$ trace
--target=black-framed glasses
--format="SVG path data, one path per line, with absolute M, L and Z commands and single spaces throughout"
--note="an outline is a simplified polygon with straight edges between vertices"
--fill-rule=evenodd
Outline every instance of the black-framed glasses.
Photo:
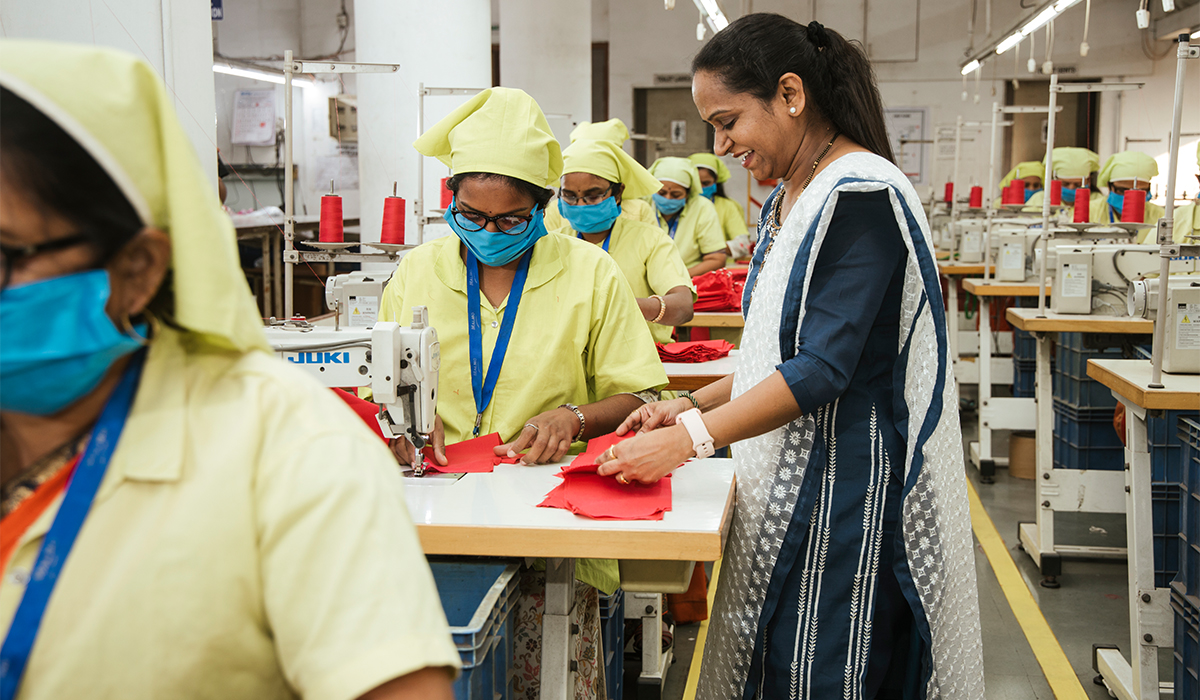
M 501 233 L 516 235 L 524 233 L 537 214 L 537 207 L 528 215 L 507 214 L 496 216 L 488 216 L 478 212 L 461 210 L 456 206 L 452 206 L 451 212 L 455 222 L 465 230 L 473 232 L 483 230 L 490 223 L 494 223 Z
M 615 185 L 611 185 L 601 192 L 586 195 L 582 197 L 578 197 L 567 193 L 560 188 L 559 195 L 560 199 L 570 206 L 585 205 L 593 205 L 598 204 L 606 199 L 615 193 Z
M 25 261 L 36 256 L 91 243 L 94 238 L 85 232 L 73 235 L 40 243 L 21 246 L 0 245 L 0 272 L 3 276 L 0 280 L 0 289 L 7 288 L 13 266 L 17 263 Z

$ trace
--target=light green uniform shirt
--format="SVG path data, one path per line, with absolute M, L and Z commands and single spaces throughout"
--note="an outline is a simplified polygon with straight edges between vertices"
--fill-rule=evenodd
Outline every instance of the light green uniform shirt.
M 717 196 L 712 202 L 717 213 L 726 241 L 731 241 L 741 236 L 748 235 L 748 231 L 743 207 L 737 202 L 731 198 Z
M 387 681 L 429 666 L 460 666 L 434 582 L 406 507 L 400 472 L 388 448 L 335 395 L 292 366 L 265 352 L 195 351 L 192 339 L 162 328 L 152 342 L 134 404 L 94 502 L 50 600 L 21 686 L 21 700 L 76 698 L 226 698 L 234 700 L 343 700 L 361 695 Z M 6 634 L 39 549 L 61 502 L 61 496 L 23 535 L 0 580 L 0 634 Z
M 690 289 L 695 299 L 695 288 L 679 254 L 672 242 L 658 227 L 618 217 L 610 235 L 608 252 L 621 270 L 629 284 L 635 297 L 646 298 L 652 295 L 664 295 L 672 289 L 682 286 Z M 654 341 L 661 343 L 670 343 L 672 327 L 646 321 Z M 568 226 L 558 230 L 561 234 L 576 238 L 577 232 Z
M 705 254 L 723 251 L 726 247 L 726 241 L 716 209 L 711 201 L 701 196 L 689 198 L 684 209 L 680 212 L 673 240 L 686 268 L 691 268 L 700 262 Z M 657 223 L 663 231 L 669 234 L 670 228 L 668 221 L 660 213 L 657 217 Z

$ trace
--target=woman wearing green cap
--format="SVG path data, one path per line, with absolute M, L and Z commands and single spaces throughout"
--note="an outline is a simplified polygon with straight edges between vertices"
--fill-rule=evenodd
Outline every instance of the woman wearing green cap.
M 1099 155 L 1089 149 L 1074 147 L 1056 147 L 1052 154 L 1052 178 L 1062 182 L 1062 207 L 1070 207 L 1074 205 L 1077 189 L 1088 188 L 1091 202 L 1102 200 L 1103 196 L 1096 187 L 1095 174 L 1099 168 Z M 1028 197 L 1026 212 L 1041 212 L 1046 193 L 1044 189 Z
M 624 200 L 643 197 L 659 190 L 661 183 L 616 144 L 608 141 L 576 140 L 563 152 L 564 172 L 557 207 L 568 224 L 560 232 L 600 246 L 614 258 L 629 283 L 655 342 L 670 343 L 672 327 L 690 321 L 693 315 L 694 287 L 680 256 L 670 239 L 657 227 L 621 216 L 621 205 Z
M 999 185 L 1000 189 L 1004 191 L 1015 179 L 1022 179 L 1024 183 L 1024 201 L 1027 202 L 1030 198 L 1043 189 L 1044 171 L 1044 164 L 1039 161 L 1028 161 L 1019 163 L 1003 177 Z M 992 205 L 997 208 L 1001 206 L 1002 198 L 996 198 Z
M 703 188 L 697 168 L 687 158 L 668 157 L 655 160 L 648 171 L 662 182 L 662 188 L 651 196 L 659 225 L 672 238 L 692 278 L 723 267 L 727 258 L 725 238 L 715 207 L 703 194 Z
M 570 135 L 571 144 L 581 140 L 606 141 L 615 144 L 619 150 L 631 137 L 622 119 L 614 118 L 603 122 L 582 122 L 573 129 Z M 621 215 L 625 218 L 654 226 L 658 226 L 653 206 L 645 200 L 628 196 L 621 199 Z M 566 224 L 555 202 L 551 202 L 545 213 L 545 221 L 548 230 L 555 231 L 563 228 Z
M 54 43 L 4 40 L 0 42 L 0 448 L 3 475 L 0 578 L 0 696 L 27 700 L 100 697 L 223 698 L 452 698 L 451 679 L 460 662 L 409 514 L 393 456 L 334 395 L 271 354 L 239 262 L 233 230 L 173 111 L 173 100 L 149 64 L 118 51 Z
M 1111 156 L 1100 170 L 1097 179 L 1098 187 L 1108 189 L 1105 199 L 1100 201 L 1093 201 L 1091 209 L 1091 220 L 1101 223 L 1121 222 L 1126 190 L 1141 190 L 1147 200 L 1143 223 L 1154 224 L 1166 213 L 1162 206 L 1150 202 L 1151 179 L 1159 174 L 1158 164 L 1150 155 L 1137 151 L 1126 151 Z M 1139 233 L 1138 242 L 1140 243 L 1153 233 L 1152 228 Z
M 712 153 L 695 153 L 688 157 L 696 166 L 701 180 L 703 195 L 713 203 L 718 215 L 727 244 L 730 261 L 749 257 L 751 243 L 745 219 L 745 212 L 740 204 L 725 194 L 724 184 L 730 177 L 730 172 L 723 161 Z
M 1186 238 L 1190 238 L 1192 243 L 1200 243 L 1200 210 L 1200 191 L 1197 196 L 1190 204 L 1175 208 L 1173 216 L 1174 220 L 1173 237 L 1175 243 L 1184 243 Z M 1139 243 L 1148 240 L 1153 243 L 1157 239 L 1149 232 L 1139 233 Z M 1197 145 L 1196 162 L 1200 167 L 1200 141 Z M 1196 176 L 1200 181 L 1200 172 Z
M 420 137 L 413 145 L 420 153 L 441 159 L 454 173 L 446 185 L 455 196 L 444 216 L 454 234 L 419 246 L 404 257 L 382 294 L 380 320 L 404 320 L 412 306 L 425 306 L 440 339 L 441 361 L 437 427 L 432 438 L 436 462 L 446 464 L 443 445 L 497 432 L 503 442 L 496 455 L 520 458 L 525 465 L 555 462 L 589 439 L 612 432 L 627 414 L 645 403 L 637 394 L 649 395 L 668 382 L 643 316 L 616 261 L 598 246 L 569 236 L 547 234 L 542 215 L 563 169 L 561 150 L 538 104 L 524 91 L 494 87 L 477 94 Z M 611 594 L 620 585 L 616 561 L 579 560 L 576 577 L 588 586 L 577 586 L 576 608 L 588 643 L 577 645 L 577 695 L 588 698 L 596 687 L 597 588 Z M 540 656 L 539 612 L 545 579 L 528 571 L 522 577 L 515 646 L 518 650 L 516 690 L 523 697 L 537 698 Z M 412 462 L 412 446 L 400 439 L 392 447 L 403 464 Z

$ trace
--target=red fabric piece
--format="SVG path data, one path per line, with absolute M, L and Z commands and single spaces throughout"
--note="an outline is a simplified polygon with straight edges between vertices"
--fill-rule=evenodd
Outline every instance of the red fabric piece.
M 739 311 L 741 307 L 741 299 L 748 270 L 723 268 L 694 277 L 693 282 L 696 287 L 697 297 L 693 307 L 696 312 L 729 311 Z
M 671 509 L 671 479 L 662 479 L 652 485 L 630 484 L 621 484 L 614 478 L 595 474 L 577 473 L 564 476 L 564 498 L 574 513 L 594 519 L 637 520 L 661 520 L 664 512 Z
M 711 340 L 697 341 L 663 344 L 656 344 L 661 362 L 692 363 L 711 361 L 727 356 L 730 351 L 734 349 L 734 345 L 724 340 Z
M 445 452 L 449 464 L 445 466 L 439 465 L 435 460 L 432 446 L 424 447 L 422 452 L 426 459 L 427 468 L 442 473 L 491 473 L 495 466 L 506 459 L 495 455 L 494 448 L 500 446 L 502 442 L 498 432 L 447 446 Z
M 348 392 L 337 388 L 331 390 L 356 413 L 384 443 L 390 442 L 384 436 L 377 418 L 379 408 L 374 403 L 363 400 Z
M 618 436 L 614 433 L 596 437 L 588 441 L 586 449 L 573 460 L 569 468 L 564 468 L 563 472 L 576 471 L 575 467 L 584 466 L 594 466 L 601 455 L 612 446 L 633 437 L 637 433 L 631 432 L 623 436 Z M 595 468 L 590 471 L 595 472 Z

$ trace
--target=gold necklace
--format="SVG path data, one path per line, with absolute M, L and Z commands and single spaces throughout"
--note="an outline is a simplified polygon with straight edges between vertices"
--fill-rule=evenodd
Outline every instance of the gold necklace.
M 767 220 L 767 230 L 770 235 L 759 271 L 761 275 L 761 269 L 770 253 L 776 237 L 782 226 L 781 214 L 782 202 L 787 193 L 786 184 L 781 187 L 779 195 L 774 200 L 771 212 Z M 840 136 L 840 132 L 836 132 L 816 159 L 812 169 L 801 187 L 801 193 L 806 189 L 813 179 L 820 163 L 830 150 L 836 139 Z M 752 302 L 760 277 L 756 275 L 754 284 L 752 288 L 750 297 Z

